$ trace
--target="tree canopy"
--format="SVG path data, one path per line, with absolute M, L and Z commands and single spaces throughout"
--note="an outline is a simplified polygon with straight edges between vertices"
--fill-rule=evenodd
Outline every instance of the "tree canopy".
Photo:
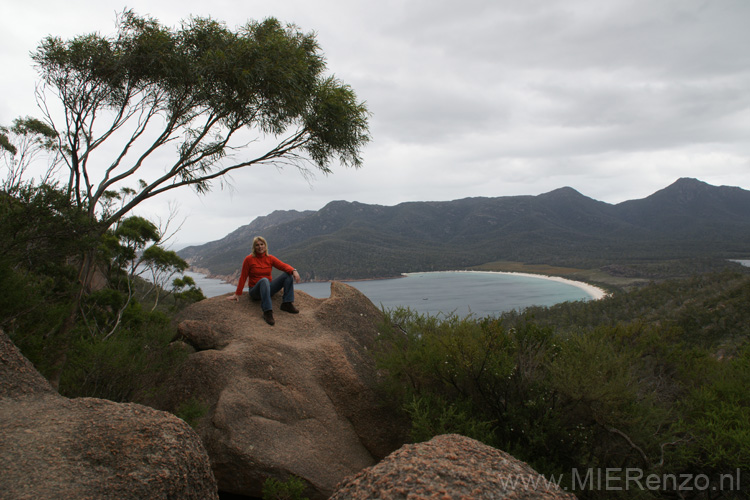
M 61 157 L 57 150 L 58 140 L 57 133 L 47 124 L 40 120 L 30 117 L 14 119 L 12 127 L 0 126 L 0 156 L 7 170 L 7 176 L 0 181 L 0 188 L 7 193 L 17 193 L 23 182 L 24 173 L 38 158 L 41 153 L 51 153 L 48 158 L 49 162 L 46 172 L 41 178 L 43 183 L 49 180 L 54 174 Z
M 314 33 L 303 33 L 294 25 L 284 26 L 277 20 L 251 21 L 235 31 L 210 18 L 190 18 L 177 29 L 167 28 L 155 20 L 127 10 L 118 16 L 116 35 L 86 34 L 67 41 L 57 37 L 46 37 L 32 56 L 43 80 L 37 95 L 45 117 L 59 135 L 59 149 L 64 152 L 69 174 L 66 188 L 77 205 L 109 227 L 144 200 L 182 186 L 191 186 L 200 194 L 210 189 L 212 182 L 239 168 L 262 164 L 289 165 L 305 170 L 311 167 L 329 173 L 334 160 L 350 168 L 362 165 L 361 149 L 369 142 L 368 111 L 350 86 L 325 73 L 326 66 Z M 102 214 L 101 205 L 112 192 L 125 188 L 134 192 L 120 207 Z M 62 116 L 51 106 L 50 93 L 62 104 Z

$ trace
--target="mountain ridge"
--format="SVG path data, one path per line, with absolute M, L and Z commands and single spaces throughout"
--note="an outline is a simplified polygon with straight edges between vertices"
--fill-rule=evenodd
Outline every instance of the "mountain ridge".
M 249 251 L 252 238 L 261 233 L 269 242 L 270 253 L 296 266 L 305 280 L 363 279 L 395 276 L 407 272 L 461 269 L 495 261 L 506 261 L 586 268 L 644 260 L 699 258 L 746 258 L 750 253 L 750 192 L 737 187 L 713 186 L 696 179 L 683 178 L 645 198 L 611 204 L 588 197 L 568 186 L 538 195 L 466 198 L 449 201 L 405 202 L 393 206 L 375 205 L 340 200 L 332 201 L 318 211 L 279 211 L 256 219 L 219 240 L 177 252 L 194 267 L 206 270 L 213 276 L 234 277 L 242 260 Z

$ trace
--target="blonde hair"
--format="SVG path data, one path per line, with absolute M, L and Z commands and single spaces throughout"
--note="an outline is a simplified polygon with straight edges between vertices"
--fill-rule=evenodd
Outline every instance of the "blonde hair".
M 266 247 L 266 254 L 268 254 L 268 245 L 265 239 L 261 236 L 257 236 L 253 239 L 252 248 L 252 253 L 255 254 L 255 246 L 256 242 L 260 241 L 264 243 Z

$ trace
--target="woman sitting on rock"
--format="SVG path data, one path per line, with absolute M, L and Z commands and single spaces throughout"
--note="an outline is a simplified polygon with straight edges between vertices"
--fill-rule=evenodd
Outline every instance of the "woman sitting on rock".
M 236 291 L 233 295 L 229 296 L 228 300 L 238 301 L 243 292 L 244 284 L 248 283 L 250 298 L 256 301 L 260 300 L 264 319 L 269 325 L 274 325 L 275 321 L 273 315 L 271 297 L 283 288 L 284 292 L 280 309 L 287 312 L 296 314 L 300 311 L 294 306 L 294 282 L 300 283 L 300 276 L 294 268 L 275 257 L 267 253 L 267 241 L 262 237 L 258 236 L 253 239 L 253 252 L 243 260 L 241 274 Z M 284 273 L 272 279 L 272 268 L 280 269 Z

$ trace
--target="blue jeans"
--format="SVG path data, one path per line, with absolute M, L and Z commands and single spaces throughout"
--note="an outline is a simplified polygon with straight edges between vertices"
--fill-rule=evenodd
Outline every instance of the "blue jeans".
M 256 301 L 260 299 L 263 312 L 272 310 L 272 301 L 271 297 L 283 288 L 284 292 L 282 302 L 294 302 L 294 279 L 291 274 L 283 273 L 270 281 L 266 278 L 261 278 L 249 291 L 250 298 Z

